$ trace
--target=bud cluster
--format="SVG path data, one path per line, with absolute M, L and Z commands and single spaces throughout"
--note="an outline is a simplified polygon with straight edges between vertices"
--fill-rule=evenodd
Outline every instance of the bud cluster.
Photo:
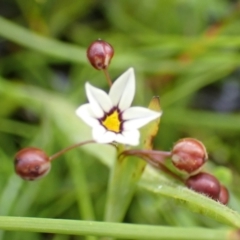
M 195 191 L 206 195 L 213 199 L 222 203 L 223 204 L 227 204 L 229 199 L 229 195 L 228 191 L 226 187 L 220 184 L 219 180 L 214 176 L 210 174 L 205 172 L 200 172 L 208 158 L 205 146 L 199 141 L 195 139 L 191 138 L 184 138 L 176 142 L 171 152 L 171 159 L 173 164 L 176 168 L 182 172 L 186 173 L 188 177 L 185 181 L 185 185 L 189 188 Z

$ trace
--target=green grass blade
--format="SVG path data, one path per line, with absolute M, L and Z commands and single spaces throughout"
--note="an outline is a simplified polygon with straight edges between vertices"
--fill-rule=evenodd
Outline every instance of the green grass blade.
M 111 237 L 129 239 L 148 239 L 183 240 L 222 240 L 234 240 L 238 233 L 227 229 L 220 230 L 216 230 L 200 228 L 188 228 L 172 227 L 154 226 L 130 224 L 116 223 L 111 223 L 87 221 L 53 219 L 33 218 L 11 217 L 0 217 L 0 229 L 11 231 L 26 231 L 33 232 L 56 233 L 60 234 L 83 235 L 89 235 Z
M 58 41 L 54 39 L 47 38 L 35 33 L 28 30 L 9 21 L 2 17 L 0 17 L 0 36 L 4 37 L 17 43 L 21 45 L 41 52 L 48 55 L 74 62 L 83 63 L 87 63 L 86 54 L 85 49 L 69 44 Z

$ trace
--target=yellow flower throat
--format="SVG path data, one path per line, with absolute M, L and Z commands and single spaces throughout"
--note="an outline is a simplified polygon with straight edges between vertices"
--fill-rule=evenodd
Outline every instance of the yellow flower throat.
M 119 115 L 119 113 L 116 109 L 115 111 L 111 113 L 112 114 L 106 116 L 106 117 L 101 123 L 108 131 L 112 131 L 117 133 L 121 132 L 121 123 Z

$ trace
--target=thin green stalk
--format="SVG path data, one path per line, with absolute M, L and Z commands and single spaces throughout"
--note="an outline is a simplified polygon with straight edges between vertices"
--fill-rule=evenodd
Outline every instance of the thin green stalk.
M 93 140 L 88 140 L 86 141 L 74 144 L 61 150 L 50 157 L 49 160 L 51 161 L 57 158 L 67 152 L 75 148 L 91 143 L 95 143 L 95 141 Z
M 183 240 L 222 240 L 240 240 L 238 231 L 226 229 L 220 229 L 192 228 L 173 227 L 157 226 L 139 225 L 133 224 L 117 223 L 85 221 L 54 219 L 33 218 L 17 217 L 6 217 L 0 216 L 0 229 L 11 231 L 18 231 L 39 232 L 60 234 L 83 235 L 103 236 L 128 239 L 148 239 Z
M 126 150 L 124 145 L 118 145 L 118 156 L 111 170 L 109 181 L 107 196 L 105 213 L 104 217 L 105 221 L 114 222 L 119 222 L 123 220 L 136 189 L 137 184 L 139 180 L 143 173 L 146 166 L 146 162 L 134 156 L 125 156 L 121 153 Z M 141 149 L 152 149 L 152 140 L 157 133 L 160 119 L 158 118 L 142 128 L 141 131 L 141 137 L 139 147 Z M 161 110 L 159 99 L 158 97 L 153 97 L 149 105 L 149 109 L 160 112 Z
M 125 215 L 130 203 L 136 188 L 139 179 L 145 167 L 146 163 L 142 160 L 135 157 L 125 157 L 122 155 L 121 157 L 117 158 L 115 163 L 111 170 L 109 181 L 106 204 L 104 220 L 107 221 L 118 222 L 122 221 Z M 124 150 L 124 146 L 123 145 L 119 145 L 118 153 Z
M 105 69 L 103 69 L 104 74 L 109 86 L 111 87 L 112 85 L 112 81 L 107 68 Z

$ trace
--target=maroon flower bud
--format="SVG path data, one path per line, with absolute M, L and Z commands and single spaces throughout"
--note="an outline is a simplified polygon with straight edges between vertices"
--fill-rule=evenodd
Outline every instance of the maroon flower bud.
M 201 172 L 196 175 L 192 176 L 187 179 L 185 183 L 187 187 L 197 192 L 202 193 L 214 199 L 214 200 L 218 200 L 219 199 L 220 189 L 221 189 L 219 181 L 213 176 L 207 173 L 205 173 Z
M 187 172 L 189 174 L 195 173 L 198 169 L 199 171 L 205 162 L 206 162 L 207 158 L 207 153 L 204 145 L 199 141 L 195 139 L 191 138 L 186 138 L 179 140 L 174 146 L 172 150 L 172 157 L 171 155 L 172 162 L 175 166 L 179 170 Z
M 114 54 L 114 50 L 112 46 L 108 43 L 102 40 L 96 40 L 88 47 L 87 52 L 87 56 L 92 66 L 98 70 L 105 69 L 109 66 L 111 60 Z
M 51 166 L 49 159 L 45 152 L 44 152 L 40 149 L 32 147 L 28 147 L 21 150 L 15 155 L 14 163 L 15 165 L 15 172 L 22 178 L 26 180 L 35 180 L 46 175 L 50 170 Z
M 220 193 L 219 196 L 219 200 L 218 198 L 219 202 L 220 202 L 225 205 L 228 203 L 229 199 L 229 194 L 228 190 L 225 186 L 221 185 Z

